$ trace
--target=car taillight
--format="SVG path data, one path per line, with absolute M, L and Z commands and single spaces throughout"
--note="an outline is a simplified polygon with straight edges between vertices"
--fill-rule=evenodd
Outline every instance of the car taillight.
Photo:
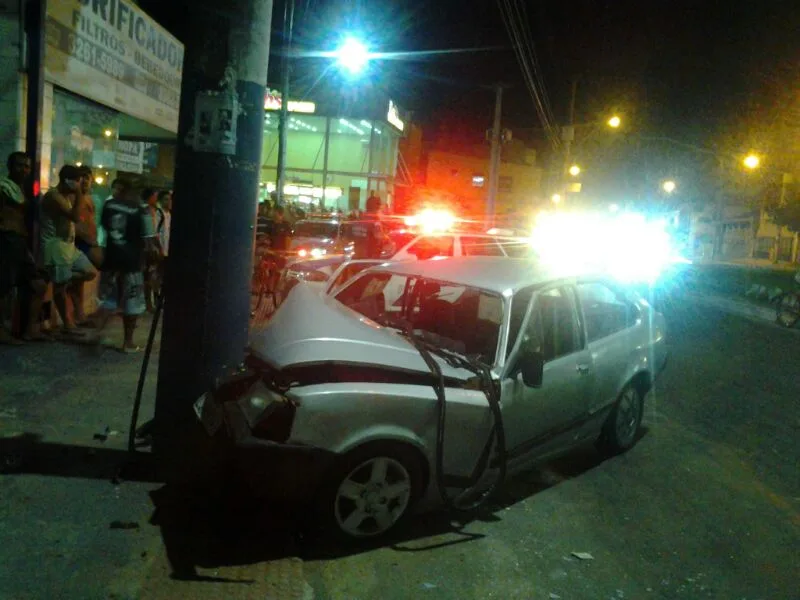
M 256 372 L 251 370 L 246 371 L 232 375 L 215 388 L 213 395 L 214 400 L 219 403 L 223 403 L 237 400 L 244 394 L 260 379 L 260 375 Z
M 295 413 L 295 405 L 283 395 L 268 388 L 263 381 L 257 381 L 246 393 L 237 400 L 237 405 L 244 416 L 253 434 L 257 437 L 278 442 L 285 442 L 289 437 Z

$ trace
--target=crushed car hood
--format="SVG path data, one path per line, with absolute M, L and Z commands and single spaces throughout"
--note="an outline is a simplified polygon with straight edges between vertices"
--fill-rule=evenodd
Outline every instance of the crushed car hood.
M 422 373 L 430 372 L 425 362 L 411 343 L 401 335 L 389 328 L 385 328 L 347 308 L 331 297 L 320 295 L 302 283 L 295 287 L 265 328 L 252 334 L 249 351 L 256 357 L 279 369 L 325 363 L 359 364 Z M 452 367 L 435 355 L 445 377 L 464 381 L 474 375 L 469 371 Z

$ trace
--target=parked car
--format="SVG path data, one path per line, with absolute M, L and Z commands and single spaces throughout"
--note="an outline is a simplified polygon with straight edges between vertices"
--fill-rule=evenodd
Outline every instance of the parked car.
M 479 487 L 505 467 L 511 475 L 585 442 L 593 442 L 609 455 L 628 450 L 638 441 L 645 397 L 667 361 L 665 321 L 644 299 L 614 281 L 595 275 L 566 276 L 551 272 L 533 261 L 502 258 L 450 258 L 393 263 L 361 272 L 332 295 L 322 295 L 300 285 L 262 333 L 252 339 L 245 370 L 198 400 L 194 407 L 206 430 L 232 447 L 239 464 L 252 483 L 285 490 L 286 475 L 301 473 L 304 490 L 332 530 L 349 539 L 371 538 L 387 533 L 417 508 L 428 507 L 456 489 Z M 274 473 L 275 467 L 285 472 L 283 480 Z
M 309 219 L 296 222 L 293 229 L 289 250 L 301 259 L 310 258 L 320 258 L 333 254 L 376 258 L 391 255 L 392 246 L 379 220 L 342 221 L 335 219 Z

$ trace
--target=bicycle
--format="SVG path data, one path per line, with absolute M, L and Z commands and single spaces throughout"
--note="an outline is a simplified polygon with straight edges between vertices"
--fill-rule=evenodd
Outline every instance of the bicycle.
M 787 328 L 793 328 L 800 320 L 800 288 L 793 291 L 785 292 L 776 299 L 777 304 L 776 319 L 777 323 Z M 797 283 L 800 283 L 800 269 L 794 278 Z
M 256 305 L 250 314 L 256 323 L 268 320 L 278 307 L 278 282 L 284 261 L 280 254 L 267 250 L 256 263 L 253 279 L 252 293 L 257 296 Z

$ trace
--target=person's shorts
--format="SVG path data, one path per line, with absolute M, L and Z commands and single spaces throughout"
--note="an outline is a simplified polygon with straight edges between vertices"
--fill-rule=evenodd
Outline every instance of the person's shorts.
M 98 292 L 99 308 L 115 312 L 120 312 L 126 316 L 137 316 L 143 314 L 146 309 L 144 290 L 144 278 L 142 272 L 126 273 L 107 271 L 102 271 L 100 277 Z
M 97 270 L 87 256 L 82 252 L 76 252 L 71 262 L 63 264 L 49 264 L 47 268 L 51 281 L 56 285 L 68 283 L 74 279 L 85 278 L 89 275 L 96 275 Z
M 30 291 L 32 282 L 47 279 L 46 275 L 39 270 L 23 236 L 12 232 L 0 232 L 0 296 L 5 296 L 15 287 L 25 288 Z

